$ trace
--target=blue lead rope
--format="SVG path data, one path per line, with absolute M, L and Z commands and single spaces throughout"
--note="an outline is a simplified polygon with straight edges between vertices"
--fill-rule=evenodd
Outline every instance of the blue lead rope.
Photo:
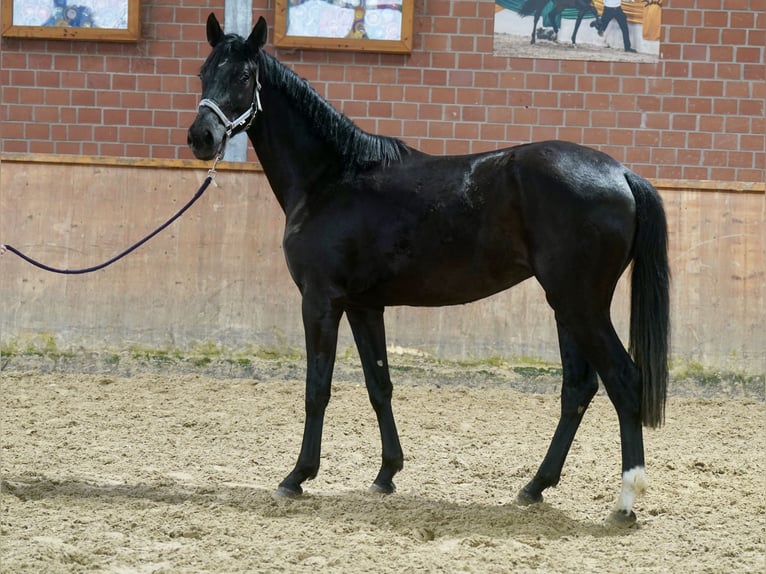
M 174 215 L 167 221 L 151 233 L 119 254 L 100 264 L 90 267 L 79 269 L 64 269 L 52 267 L 44 264 L 30 257 L 14 247 L 10 245 L 0 245 L 0 255 L 7 251 L 15 254 L 34 266 L 49 272 L 61 274 L 84 274 L 94 272 L 102 269 L 116 262 L 132 252 L 168 227 L 186 212 L 203 194 L 215 177 L 215 170 L 211 169 L 208 175 L 194 196 Z

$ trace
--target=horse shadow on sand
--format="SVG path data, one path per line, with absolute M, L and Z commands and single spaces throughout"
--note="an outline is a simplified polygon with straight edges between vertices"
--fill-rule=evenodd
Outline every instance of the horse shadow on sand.
M 605 537 L 629 535 L 638 529 L 610 526 L 598 518 L 578 519 L 545 502 L 530 506 L 468 502 L 457 502 L 415 494 L 397 493 L 393 495 L 374 494 L 363 491 L 348 491 L 337 493 L 306 494 L 295 499 L 275 498 L 273 490 L 261 486 L 224 483 L 191 484 L 170 479 L 149 483 L 102 483 L 75 478 L 55 479 L 38 475 L 25 475 L 16 477 L 4 477 L 0 483 L 0 492 L 26 502 L 54 499 L 72 499 L 74 503 L 89 500 L 93 502 L 102 501 L 112 506 L 139 500 L 156 506 L 186 504 L 198 505 L 200 513 L 215 513 L 217 508 L 249 512 L 271 519 L 319 518 L 328 524 L 336 524 L 348 529 L 376 529 L 397 534 L 412 536 L 425 542 L 444 537 L 455 538 L 527 538 L 555 540 L 567 537 Z

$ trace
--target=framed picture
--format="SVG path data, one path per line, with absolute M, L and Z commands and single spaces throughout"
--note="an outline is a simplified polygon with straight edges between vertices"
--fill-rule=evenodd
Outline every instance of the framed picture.
M 665 0 L 622 0 L 617 7 L 604 6 L 604 0 L 495 0 L 494 37 L 494 55 L 501 56 L 547 59 L 605 61 L 657 62 L 660 52 L 662 6 Z
M 123 42 L 132 42 L 140 40 L 139 0 L 2 0 L 2 37 L 77 40 Z
M 275 29 L 275 46 L 283 48 L 295 48 L 396 53 L 410 53 L 412 49 L 414 0 L 276 0 Z

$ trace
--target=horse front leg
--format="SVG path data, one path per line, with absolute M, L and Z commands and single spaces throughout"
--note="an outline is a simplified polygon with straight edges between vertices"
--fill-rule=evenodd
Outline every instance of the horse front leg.
M 580 12 L 577 17 L 573 33 L 571 39 L 572 45 L 576 47 L 576 37 L 582 20 L 584 16 L 584 13 Z
M 328 302 L 319 303 L 304 295 L 302 307 L 306 344 L 307 362 L 305 405 L 305 422 L 301 449 L 295 468 L 280 484 L 276 492 L 277 496 L 288 497 L 299 496 L 303 491 L 301 485 L 304 481 L 312 479 L 317 475 L 320 464 L 322 431 L 325 413 L 331 394 L 331 383 L 336 353 L 339 321 L 344 311 Z
M 391 402 L 393 388 L 388 367 L 383 312 L 382 308 L 355 308 L 347 310 L 347 315 L 361 360 L 370 401 L 376 415 L 380 431 L 382 444 L 382 466 L 370 489 L 374 492 L 389 494 L 395 491 L 393 476 L 403 468 L 403 454 L 394 419 Z

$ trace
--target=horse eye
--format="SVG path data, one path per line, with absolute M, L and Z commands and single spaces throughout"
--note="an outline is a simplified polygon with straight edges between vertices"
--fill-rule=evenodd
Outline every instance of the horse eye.
M 246 83 L 249 81 L 250 75 L 249 71 L 245 70 L 240 77 L 240 82 L 242 83 Z

